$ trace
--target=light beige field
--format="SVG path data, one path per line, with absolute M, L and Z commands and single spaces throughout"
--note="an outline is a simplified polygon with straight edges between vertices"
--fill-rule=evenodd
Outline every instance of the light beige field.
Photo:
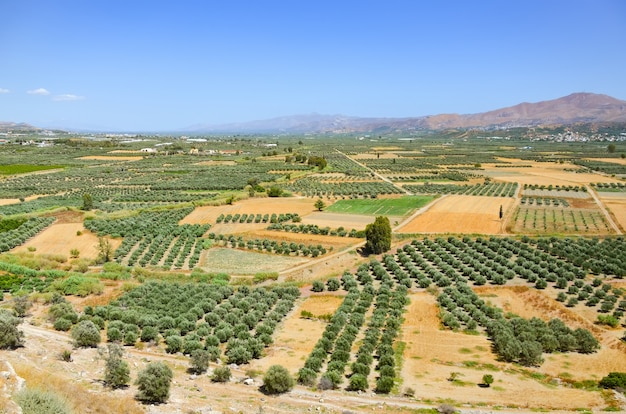
M 613 218 L 617 223 L 617 224 L 624 232 L 626 229 L 626 193 L 609 193 L 597 192 L 600 198 L 605 206 L 610 212 Z
M 317 319 L 305 319 L 300 317 L 302 311 L 307 311 L 317 316 L 327 314 L 333 314 L 343 301 L 343 297 L 326 293 L 315 293 L 305 299 L 289 313 L 283 322 L 279 325 L 274 334 L 274 343 L 266 349 L 266 356 L 258 360 L 253 360 L 250 364 L 251 368 L 266 371 L 270 366 L 278 364 L 286 367 L 290 372 L 295 373 L 301 368 L 318 340 L 322 335 L 328 323 Z
M 143 157 L 141 156 L 82 156 L 84 157 L 80 157 L 77 159 L 90 160 L 113 161 L 135 161 L 143 159 Z
M 14 198 L 16 199 L 0 199 L 0 206 L 5 205 L 17 204 L 21 202 L 18 198 Z M 43 195 L 30 195 L 32 196 L 24 197 L 25 201 L 29 201 L 45 196 Z
M 371 216 L 337 213 L 325 212 L 314 212 L 303 218 L 303 223 L 308 224 L 314 224 L 320 227 L 324 227 L 328 226 L 332 229 L 342 226 L 349 231 L 352 229 L 360 230 L 364 230 L 367 224 L 372 223 L 375 219 Z
M 417 216 L 408 223 L 396 231 L 402 233 L 466 233 L 499 234 L 504 232 L 503 221 L 499 219 L 499 210 L 501 205 L 505 214 L 514 203 L 514 198 L 452 195 L 436 200 L 427 211 Z
M 69 258 L 71 249 L 78 249 L 80 253 L 80 258 L 91 259 L 96 259 L 98 255 L 98 237 L 83 226 L 82 219 L 82 213 L 70 212 L 63 212 L 56 215 L 58 220 L 22 245 L 13 249 L 12 252 L 26 252 L 30 248 L 35 249 L 35 253 L 42 254 L 53 254 L 62 255 Z M 109 239 L 111 245 L 115 250 L 121 243 L 122 239 Z M 78 236 L 78 232 L 83 233 Z
M 411 303 L 405 315 L 405 321 L 402 328 L 402 339 L 406 344 L 402 369 L 403 387 L 414 388 L 416 397 L 433 401 L 448 399 L 463 404 L 502 406 L 541 409 L 566 409 L 573 410 L 579 408 L 598 409 L 606 406 L 599 393 L 578 390 L 564 386 L 548 385 L 532 379 L 528 374 L 536 370 L 529 367 L 525 372 L 512 364 L 498 362 L 491 350 L 491 346 L 486 336 L 480 335 L 476 336 L 440 330 L 436 304 L 434 296 L 424 292 L 410 295 Z M 563 354 L 558 357 L 573 363 L 567 368 L 560 368 L 560 373 L 566 371 L 574 374 L 574 367 L 584 368 L 576 360 L 586 360 L 593 361 L 598 355 Z M 495 380 L 491 388 L 482 388 L 478 386 L 484 374 L 492 374 Z M 458 381 L 454 382 L 448 380 L 452 372 L 458 373 Z M 607 357 L 616 357 L 615 353 L 608 352 Z M 538 372 L 546 371 L 545 363 Z
M 553 185 L 578 185 L 593 182 L 615 182 L 615 179 L 601 174 L 591 173 L 577 173 L 573 171 L 565 171 L 566 169 L 575 170 L 581 169 L 577 165 L 566 163 L 562 164 L 545 162 L 537 162 L 526 160 L 507 158 L 499 158 L 501 160 L 512 164 L 505 167 L 496 167 L 496 164 L 483 164 L 484 173 L 490 177 L 499 181 L 516 182 L 522 184 Z

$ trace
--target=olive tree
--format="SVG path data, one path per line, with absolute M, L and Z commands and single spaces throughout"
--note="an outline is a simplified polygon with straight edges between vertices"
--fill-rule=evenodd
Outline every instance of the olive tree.
M 23 332 L 17 329 L 17 327 L 21 320 L 15 317 L 8 311 L 4 310 L 0 310 L 0 349 L 14 349 L 23 346 Z
M 126 386 L 130 380 L 130 371 L 128 363 L 122 359 L 123 353 L 123 349 L 119 344 L 109 343 L 106 348 L 100 348 L 99 351 L 100 356 L 105 360 L 105 365 L 104 382 L 106 386 L 114 389 Z
M 137 399 L 145 403 L 165 403 L 169 397 L 169 393 L 171 382 L 173 378 L 173 372 L 169 366 L 162 362 L 151 362 L 143 370 L 139 372 L 136 384 L 139 390 L 136 396 Z
M 279 365 L 273 365 L 268 370 L 263 378 L 264 388 L 265 391 L 270 394 L 278 394 L 286 392 L 292 389 L 295 382 L 287 369 Z
M 75 344 L 78 347 L 95 347 L 99 344 L 101 340 L 100 331 L 96 325 L 92 321 L 88 320 L 84 320 L 77 323 L 72 330 L 71 334 Z

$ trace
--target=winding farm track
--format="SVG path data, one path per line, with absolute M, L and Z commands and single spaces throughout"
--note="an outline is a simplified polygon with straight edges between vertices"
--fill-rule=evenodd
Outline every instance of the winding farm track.
M 623 234 L 617 225 L 614 221 L 601 200 L 597 195 L 594 189 L 590 186 L 586 185 L 587 191 L 592 197 L 604 215 L 607 221 L 614 230 L 618 236 Z

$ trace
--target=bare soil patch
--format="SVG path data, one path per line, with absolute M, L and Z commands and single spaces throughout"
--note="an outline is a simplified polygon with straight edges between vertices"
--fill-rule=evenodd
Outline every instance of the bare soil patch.
M 58 220 L 22 245 L 17 247 L 12 250 L 14 252 L 24 252 L 34 248 L 36 253 L 47 254 L 56 254 L 70 257 L 70 250 L 75 249 L 79 250 L 81 258 L 92 259 L 96 259 L 98 255 L 98 237 L 83 226 L 82 219 L 82 213 L 72 212 L 67 211 L 54 215 Z M 109 239 L 114 250 L 122 243 L 121 239 Z
M 143 157 L 141 156 L 82 156 L 84 157 L 80 157 L 77 159 L 90 160 L 115 161 L 135 161 L 143 159 Z
M 302 300 L 290 313 L 277 329 L 274 335 L 274 343 L 266 349 L 266 356 L 259 360 L 255 360 L 249 364 L 252 369 L 267 370 L 271 365 L 281 364 L 294 374 L 303 366 L 306 359 L 326 328 L 327 322 L 316 319 L 305 319 L 300 317 L 302 311 L 308 311 L 317 316 L 325 314 L 333 314 L 343 301 L 343 296 L 327 294 L 314 294 Z
M 532 379 L 515 365 L 498 362 L 490 349 L 490 344 L 485 336 L 475 336 L 440 330 L 435 298 L 424 292 L 411 295 L 411 300 L 402 329 L 402 339 L 406 344 L 402 370 L 403 386 L 413 388 L 416 392 L 416 397 L 433 401 L 450 401 L 475 405 L 501 406 L 542 409 L 572 409 L 581 408 L 596 409 L 606 406 L 599 393 L 572 389 L 565 386 L 548 386 Z M 489 388 L 482 388 L 478 386 L 484 374 L 492 374 L 496 382 Z M 458 372 L 458 381 L 453 382 L 448 380 L 452 372 Z M 544 372 L 544 366 L 539 369 L 529 369 L 530 372 Z
M 435 201 L 428 210 L 417 216 L 411 221 L 396 231 L 402 233 L 465 233 L 498 234 L 504 233 L 502 222 L 499 218 L 499 210 L 501 205 L 505 213 L 513 204 L 515 200 L 511 198 L 493 197 L 452 195 Z

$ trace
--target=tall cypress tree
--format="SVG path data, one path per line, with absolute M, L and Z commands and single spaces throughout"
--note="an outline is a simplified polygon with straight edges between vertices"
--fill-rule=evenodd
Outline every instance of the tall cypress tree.
M 365 230 L 366 240 L 366 244 L 365 248 L 368 253 L 375 254 L 380 254 L 391 249 L 391 235 L 392 233 L 390 223 L 388 218 L 384 216 L 378 216 L 373 223 L 367 225 Z

